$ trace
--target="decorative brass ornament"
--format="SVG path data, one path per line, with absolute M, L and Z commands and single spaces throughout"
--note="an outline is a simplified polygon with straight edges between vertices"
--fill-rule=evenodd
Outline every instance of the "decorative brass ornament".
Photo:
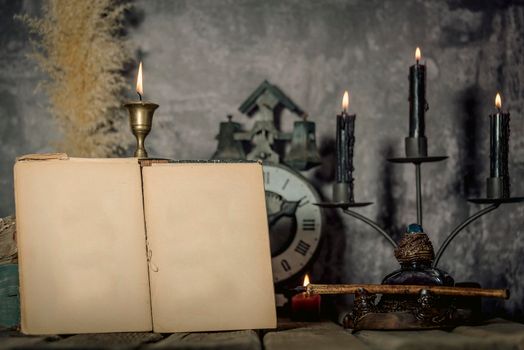
M 137 141 L 136 149 L 133 156 L 140 158 L 147 158 L 148 154 L 145 148 L 145 139 L 149 133 L 152 127 L 153 116 L 154 112 L 159 106 L 153 103 L 145 102 L 139 101 L 141 102 L 132 102 L 124 104 L 124 107 L 128 109 L 131 129 Z
M 434 259 L 435 256 L 432 244 L 426 233 L 408 233 L 403 236 L 394 252 L 396 258 L 401 265 L 406 263 L 419 262 L 427 262 L 431 263 Z

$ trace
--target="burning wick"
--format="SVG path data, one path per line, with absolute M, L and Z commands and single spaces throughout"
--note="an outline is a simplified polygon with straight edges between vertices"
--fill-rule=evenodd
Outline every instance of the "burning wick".
M 139 97 L 140 101 L 142 101 L 143 90 L 142 73 L 142 61 L 140 61 L 138 73 L 137 78 L 136 91 Z
M 417 47 L 415 53 L 416 62 L 418 65 L 421 57 L 421 52 L 419 47 Z
M 345 91 L 343 96 L 342 103 L 342 108 L 344 113 L 347 113 L 349 106 L 349 96 L 348 91 Z
M 495 101 L 495 105 L 499 112 L 500 113 L 502 105 L 501 102 L 501 97 L 499 93 L 497 93 L 496 96 Z
M 303 285 L 304 286 L 302 286 L 305 291 L 305 294 L 308 296 L 312 295 L 311 294 L 307 287 L 310 283 L 309 277 L 307 273 L 304 278 Z

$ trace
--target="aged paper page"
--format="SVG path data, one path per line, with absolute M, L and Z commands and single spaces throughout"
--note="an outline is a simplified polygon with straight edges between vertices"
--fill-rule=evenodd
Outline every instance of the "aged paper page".
M 276 318 L 262 168 L 258 163 L 176 163 L 172 164 L 157 164 L 143 168 L 145 210 L 148 241 L 151 256 L 150 269 L 154 332 L 208 331 L 223 330 L 269 328 L 276 328 Z
M 131 331 L 147 331 L 152 329 L 151 321 L 140 168 L 136 159 L 72 159 L 66 160 L 26 160 L 17 162 L 15 166 L 15 189 L 20 271 L 22 320 L 22 332 L 30 334 L 50 334 Z

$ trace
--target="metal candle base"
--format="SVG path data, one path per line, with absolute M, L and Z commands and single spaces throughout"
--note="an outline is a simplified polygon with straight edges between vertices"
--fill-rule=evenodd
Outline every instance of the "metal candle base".
M 132 102 L 124 104 L 124 107 L 128 109 L 129 113 L 131 130 L 136 138 L 137 144 L 134 156 L 140 158 L 147 158 L 148 156 L 145 146 L 145 139 L 151 130 L 154 111 L 158 108 L 157 104 L 146 102 Z
M 427 137 L 406 137 L 405 140 L 405 149 L 406 157 L 427 157 L 428 152 L 427 151 Z
M 354 199 L 350 197 L 349 190 L 349 183 L 343 182 L 337 182 L 333 184 L 333 197 L 332 201 L 335 203 L 350 203 L 354 201 Z
M 510 198 L 509 182 L 509 178 L 505 177 L 488 177 L 486 183 L 487 181 L 487 198 L 493 198 L 491 199 L 502 198 Z

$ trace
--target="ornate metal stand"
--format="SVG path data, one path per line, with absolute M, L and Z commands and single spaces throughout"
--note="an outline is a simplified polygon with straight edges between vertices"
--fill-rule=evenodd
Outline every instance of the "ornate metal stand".
M 402 268 L 385 276 L 382 283 L 386 285 L 426 285 L 456 287 L 460 286 L 444 271 L 437 269 L 438 263 L 451 242 L 463 229 L 476 220 L 507 203 L 518 203 L 524 201 L 524 197 L 468 199 L 471 203 L 491 205 L 476 212 L 461 223 L 449 234 L 435 255 L 429 238 L 422 230 L 423 217 L 421 164 L 445 160 L 447 156 L 426 156 L 422 157 L 412 157 L 392 158 L 387 160 L 394 163 L 414 164 L 416 179 L 416 198 L 417 224 L 410 225 L 410 230 L 404 235 L 399 244 L 373 220 L 350 209 L 373 204 L 369 202 L 359 203 L 317 203 L 321 207 L 342 209 L 344 213 L 367 224 L 383 236 L 395 248 L 395 255 Z M 417 295 L 396 295 L 384 294 L 377 302 L 377 294 L 361 289 L 355 296 L 353 311 L 344 318 L 344 325 L 355 330 L 364 329 L 421 329 L 454 327 L 461 324 L 474 322 L 480 312 L 480 299 L 469 296 L 454 297 L 438 295 L 424 289 Z
M 140 158 L 148 158 L 148 154 L 145 147 L 145 139 L 151 130 L 154 112 L 159 106 L 153 103 L 140 101 L 136 102 L 131 102 L 124 104 L 124 107 L 128 109 L 130 121 L 131 130 L 136 139 L 136 149 L 133 156 Z

